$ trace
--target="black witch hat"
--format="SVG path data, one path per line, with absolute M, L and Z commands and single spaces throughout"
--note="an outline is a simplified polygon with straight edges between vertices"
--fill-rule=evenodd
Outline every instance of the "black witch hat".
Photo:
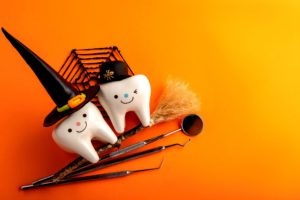
M 131 76 L 128 71 L 129 67 L 126 62 L 118 61 L 110 61 L 102 64 L 100 70 L 100 77 L 98 81 L 101 84 L 107 83 L 115 81 L 119 81 L 129 77 Z
M 34 72 L 50 96 L 57 106 L 57 107 L 52 110 L 44 120 L 44 126 L 50 126 L 54 124 L 64 117 L 69 115 L 82 107 L 92 99 L 97 93 L 99 89 L 99 86 L 90 87 L 89 89 L 82 92 L 77 91 L 72 85 L 65 80 L 53 69 L 44 61 L 27 47 L 11 35 L 2 27 L 2 31 L 6 37 L 19 53 Z

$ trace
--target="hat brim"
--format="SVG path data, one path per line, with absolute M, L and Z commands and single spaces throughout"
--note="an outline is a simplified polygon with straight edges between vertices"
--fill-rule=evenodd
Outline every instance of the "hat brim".
M 96 95 L 99 90 L 99 86 L 94 86 L 86 90 L 82 91 L 86 96 L 85 100 L 81 104 L 74 108 L 63 112 L 58 112 L 56 107 L 48 114 L 43 123 L 44 127 L 48 127 L 53 125 L 60 120 L 65 117 L 69 115 L 83 107 L 86 103 L 90 102 Z
M 101 79 L 97 82 L 100 84 L 103 84 L 115 81 L 120 81 L 127 78 L 131 77 L 131 75 L 120 75 L 117 77 L 112 79 L 106 80 L 108 79 L 99 78 Z

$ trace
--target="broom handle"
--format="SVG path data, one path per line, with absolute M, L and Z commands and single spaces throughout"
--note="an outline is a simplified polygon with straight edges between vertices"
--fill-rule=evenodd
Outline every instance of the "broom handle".
M 54 181 L 58 181 L 62 179 L 66 176 L 72 172 L 76 169 L 90 163 L 87 160 L 82 157 L 77 157 L 76 159 L 71 162 L 63 168 L 54 174 L 44 178 L 38 180 L 33 182 L 33 184 L 39 184 L 46 181 L 50 180 Z M 98 154 L 99 154 L 110 149 L 114 147 L 119 147 L 122 142 L 123 141 L 139 132 L 140 131 L 144 128 L 141 123 L 135 127 L 127 131 L 123 134 L 119 136 L 118 137 L 118 141 L 114 144 L 106 144 L 106 145 L 95 148 Z

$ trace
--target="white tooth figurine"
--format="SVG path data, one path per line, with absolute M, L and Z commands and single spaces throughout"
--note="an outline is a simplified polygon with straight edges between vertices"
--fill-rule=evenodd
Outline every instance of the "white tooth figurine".
M 116 136 L 105 122 L 100 112 L 94 104 L 89 101 L 96 95 L 99 90 L 99 86 L 92 87 L 82 92 L 77 91 L 72 85 L 67 82 L 54 70 L 50 66 L 27 47 L 11 35 L 4 29 L 2 28 L 3 33 L 24 59 L 36 75 L 50 96 L 57 106 L 57 107 L 52 110 L 44 120 L 44 126 L 50 126 L 61 120 L 60 124 L 53 130 L 53 138 L 57 144 L 68 151 L 77 153 L 89 161 L 93 163 L 97 162 L 99 159 L 98 155 L 91 143 L 92 138 L 100 141 L 113 144 L 118 140 Z
M 91 142 L 92 139 L 96 139 L 106 143 L 114 144 L 117 140 L 117 138 L 105 121 L 102 116 L 97 107 L 93 103 L 89 102 L 85 106 L 73 113 L 68 117 L 61 122 L 57 126 L 53 131 L 52 136 L 55 141 L 59 146 L 67 151 L 76 153 L 93 163 L 97 162 L 99 159 L 99 157 L 93 146 Z
M 150 125 L 150 110 L 149 106 L 150 102 L 151 89 L 149 81 L 146 76 L 142 75 L 136 75 L 132 76 L 128 75 L 128 67 L 126 63 L 118 61 L 108 62 L 102 64 L 100 74 L 100 89 L 98 93 L 98 98 L 100 103 L 103 107 L 107 113 L 115 129 L 119 133 L 123 133 L 125 128 L 125 116 L 127 112 L 132 111 L 136 113 L 142 124 L 145 127 Z

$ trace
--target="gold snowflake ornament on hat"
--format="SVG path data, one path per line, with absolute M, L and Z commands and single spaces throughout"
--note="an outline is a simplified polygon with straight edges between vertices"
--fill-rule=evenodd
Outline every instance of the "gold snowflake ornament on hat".
M 114 71 L 108 70 L 106 70 L 106 74 L 104 74 L 104 78 L 108 80 L 112 80 L 110 79 L 114 78 Z

